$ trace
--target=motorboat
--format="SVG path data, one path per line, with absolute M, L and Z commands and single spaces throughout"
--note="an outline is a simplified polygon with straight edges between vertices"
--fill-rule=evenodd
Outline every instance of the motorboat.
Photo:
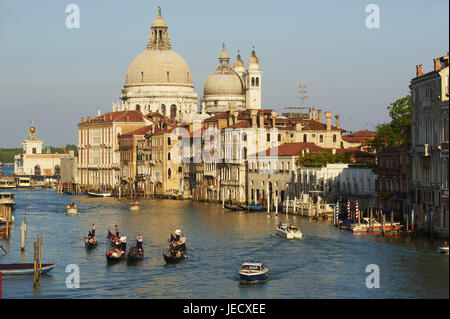
M 66 207 L 66 214 L 70 215 L 74 215 L 78 214 L 78 208 L 76 204 L 74 203 L 70 204 L 67 204 Z
M 110 193 L 102 193 L 88 192 L 87 194 L 94 197 L 110 197 L 113 195 Z
M 438 247 L 438 252 L 443 254 L 447 253 L 448 255 L 449 251 L 449 247 L 447 242 L 442 245 L 443 246 Z
M 284 237 L 288 239 L 302 239 L 302 233 L 299 229 L 299 228 L 290 224 L 280 223 L 277 228 L 276 231 L 278 235 Z
M 6 193 L 0 193 L 0 205 L 4 205 L 13 207 L 16 203 L 14 198 L 14 194 L 12 193 L 8 193 L 4 192 Z
M 135 201 L 129 203 L 129 207 L 131 211 L 138 211 L 140 207 L 139 204 L 139 202 Z
M 70 191 L 65 190 L 61 191 L 65 194 L 70 195 L 86 195 L 89 193 L 87 192 L 82 192 Z
M 268 268 L 265 268 L 263 263 L 251 262 L 247 262 L 242 264 L 242 267 L 239 272 L 240 278 L 241 280 L 248 281 L 255 281 L 267 279 L 268 274 Z
M 370 224 L 370 219 L 366 217 L 367 218 L 362 218 L 361 222 L 359 223 L 349 223 L 347 227 L 345 228 L 341 226 L 341 228 L 350 230 L 355 233 L 372 232 L 382 232 L 383 230 L 383 225 L 379 222 L 377 220 L 373 220 L 373 225 Z M 398 222 L 386 222 L 385 225 L 385 232 L 390 232 L 391 230 L 395 231 L 399 231 L 403 229 L 403 225 L 402 225 Z

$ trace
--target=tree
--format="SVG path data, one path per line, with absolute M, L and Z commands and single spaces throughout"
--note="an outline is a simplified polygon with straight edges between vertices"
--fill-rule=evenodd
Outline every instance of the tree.
M 371 150 L 379 151 L 382 150 L 386 147 L 397 147 L 409 143 L 411 140 L 410 132 L 412 112 L 411 103 L 411 97 L 408 93 L 408 95 L 390 104 L 387 108 L 389 110 L 389 114 L 391 118 L 391 122 L 377 125 L 377 136 L 372 140 L 367 142 Z

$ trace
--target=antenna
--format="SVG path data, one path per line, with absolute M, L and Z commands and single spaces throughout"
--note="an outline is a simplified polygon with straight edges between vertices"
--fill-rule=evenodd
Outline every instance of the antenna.
M 298 91 L 300 95 L 299 98 L 302 101 L 301 106 L 304 107 L 304 100 L 305 100 L 309 97 L 306 95 L 307 91 L 307 85 L 305 84 L 300 84 L 299 87 L 299 91 Z

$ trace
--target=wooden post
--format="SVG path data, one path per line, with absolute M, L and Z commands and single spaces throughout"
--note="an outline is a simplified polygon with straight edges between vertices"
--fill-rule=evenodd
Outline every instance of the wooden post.
M 371 207 L 370 212 L 370 225 L 371 231 L 373 234 L 374 229 L 373 224 L 373 211 Z
M 293 208 L 293 213 L 295 216 L 296 212 L 296 199 L 298 198 L 294 197 Z
M 385 234 L 385 215 L 381 213 L 382 219 L 382 233 L 384 237 Z
M 41 274 L 42 268 L 42 237 L 39 238 L 40 243 L 39 252 L 39 275 Z
M 34 248 L 33 265 L 33 270 L 34 268 L 33 274 L 33 278 L 34 286 L 36 286 L 37 278 L 36 264 L 36 260 L 37 250 L 36 242 L 35 240 L 33 244 Z
M 276 195 L 275 200 L 275 208 L 276 216 L 278 216 L 278 198 Z
M 409 215 L 407 214 L 405 214 L 405 219 L 406 217 L 405 224 L 406 230 L 408 233 L 409 229 Z
M 391 236 L 395 235 L 394 234 L 394 213 L 392 209 L 391 214 L 391 219 L 390 224 L 391 222 L 390 226 Z

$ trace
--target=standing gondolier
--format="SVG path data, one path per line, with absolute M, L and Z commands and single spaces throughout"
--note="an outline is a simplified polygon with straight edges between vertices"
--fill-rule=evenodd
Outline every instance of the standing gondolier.
M 143 236 L 139 233 L 136 239 L 137 247 L 140 250 L 142 250 L 143 240 Z
M 118 239 L 120 236 L 119 232 L 119 228 L 118 225 L 115 225 L 115 234 Z

